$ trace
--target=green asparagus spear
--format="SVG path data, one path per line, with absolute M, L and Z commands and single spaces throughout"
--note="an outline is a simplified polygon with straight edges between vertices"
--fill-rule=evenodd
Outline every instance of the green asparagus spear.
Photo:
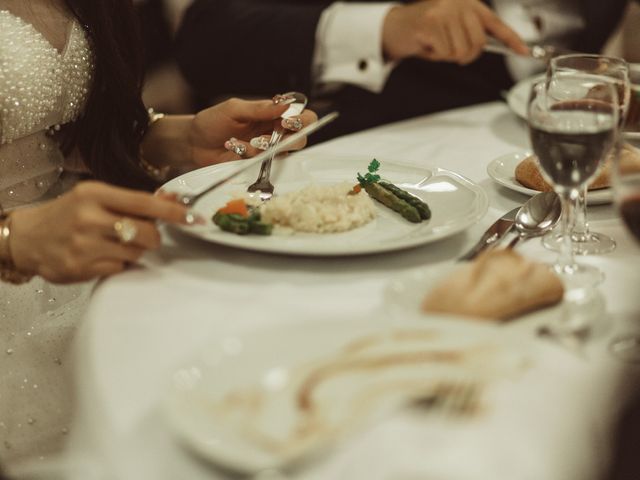
M 267 236 L 272 234 L 273 225 L 265 223 L 258 221 L 250 222 L 250 233 L 260 235 L 265 235 Z
M 399 198 L 405 201 L 416 209 L 419 213 L 422 220 L 427 220 L 431 218 L 431 212 L 429 206 L 418 197 L 400 188 L 393 184 L 386 182 L 378 182 L 381 186 L 389 191 Z
M 226 214 L 216 213 L 213 218 L 214 223 L 219 226 L 222 230 L 241 235 L 253 234 L 262 235 L 271 235 L 273 227 L 271 224 L 264 223 L 260 221 L 260 213 L 256 210 L 249 215 L 249 217 L 244 217 L 238 214 Z
M 367 193 L 373 198 L 386 206 L 402 215 L 404 218 L 413 223 L 421 223 L 421 218 L 420 214 L 416 208 L 398 197 L 388 190 L 384 188 L 377 183 L 368 183 L 364 185 L 364 187 Z
M 219 226 L 222 230 L 241 235 L 245 235 L 250 233 L 250 224 L 247 218 L 245 218 L 237 214 L 222 214 L 216 213 L 213 218 L 214 223 Z

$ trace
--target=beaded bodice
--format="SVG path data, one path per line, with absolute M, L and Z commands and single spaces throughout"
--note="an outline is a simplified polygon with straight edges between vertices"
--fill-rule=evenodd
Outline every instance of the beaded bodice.
M 60 52 L 30 23 L 6 10 L 0 10 L 0 202 L 5 208 L 37 200 L 55 183 L 63 168 L 64 160 L 53 134 L 64 124 L 76 120 L 82 113 L 91 84 L 93 68 L 92 56 L 88 40 L 82 27 L 74 20 L 69 21 L 66 45 Z

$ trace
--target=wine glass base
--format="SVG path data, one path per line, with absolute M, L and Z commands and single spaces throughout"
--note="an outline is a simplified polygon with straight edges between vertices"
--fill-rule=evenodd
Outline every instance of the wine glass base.
M 604 275 L 598 268 L 587 265 L 573 264 L 574 265 L 567 266 L 555 265 L 552 267 L 554 272 L 560 277 L 567 292 L 578 290 L 584 290 L 593 289 L 603 282 L 604 278 Z
M 609 253 L 615 250 L 616 244 L 615 239 L 600 233 L 592 232 L 579 238 L 572 234 L 572 247 L 574 255 L 596 255 Z M 557 233 L 551 232 L 543 237 L 542 242 L 543 246 L 549 250 L 560 253 L 563 242 L 563 237 L 561 233 Z
M 635 363 L 640 364 L 640 335 L 630 335 L 626 336 L 623 336 L 613 339 L 609 345 L 609 352 L 615 357 L 627 363 Z

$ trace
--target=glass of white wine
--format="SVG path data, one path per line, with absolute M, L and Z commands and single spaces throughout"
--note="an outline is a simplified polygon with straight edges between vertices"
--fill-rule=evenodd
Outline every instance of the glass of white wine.
M 621 127 L 625 122 L 630 102 L 630 73 L 629 66 L 625 60 L 621 58 L 586 54 L 572 54 L 559 56 L 550 61 L 547 74 L 550 79 L 557 75 L 565 75 L 569 73 L 582 73 L 600 76 L 603 81 L 609 81 L 617 90 L 619 111 L 618 120 Z M 587 206 L 588 184 L 585 184 L 580 190 L 579 194 L 575 200 L 575 214 L 571 231 L 572 246 L 575 254 L 584 255 L 604 254 L 613 251 L 616 246 L 615 240 L 611 237 L 602 233 L 591 231 L 587 219 Z M 544 238 L 543 243 L 549 249 L 558 251 L 563 241 L 561 234 L 553 232 Z
M 550 78 L 535 84 L 532 89 L 528 106 L 528 122 L 531 142 L 543 175 L 561 198 L 563 210 L 560 254 L 553 268 L 563 280 L 567 289 L 589 288 L 598 284 L 603 277 L 600 271 L 594 267 L 579 264 L 575 262 L 570 230 L 573 224 L 575 201 L 581 190 L 598 174 L 606 156 L 612 151 L 616 141 L 619 124 L 619 114 L 617 92 L 613 84 L 605 80 L 601 76 L 579 73 L 559 73 Z

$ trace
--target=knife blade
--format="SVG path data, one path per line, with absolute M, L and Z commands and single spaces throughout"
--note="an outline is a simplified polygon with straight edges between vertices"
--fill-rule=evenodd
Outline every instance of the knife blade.
M 485 232 L 476 245 L 463 256 L 458 259 L 461 261 L 468 261 L 472 260 L 485 250 L 496 243 L 514 228 L 515 218 L 520 207 L 517 207 L 506 213 L 491 225 Z

